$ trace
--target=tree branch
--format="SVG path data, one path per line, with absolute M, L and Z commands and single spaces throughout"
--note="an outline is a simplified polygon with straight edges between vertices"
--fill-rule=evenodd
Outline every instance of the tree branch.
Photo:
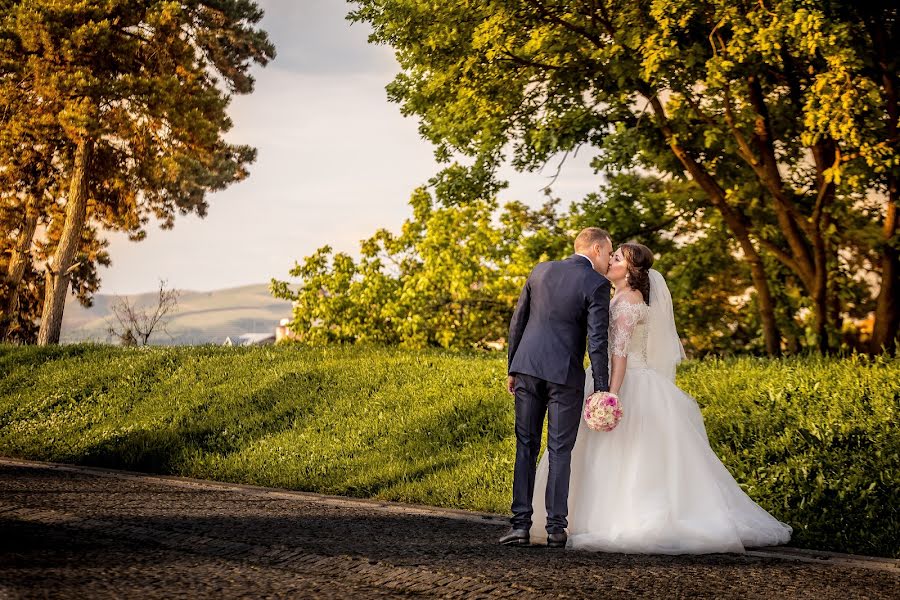
M 562 168 L 570 152 L 567 150 L 558 165 L 556 172 L 553 176 L 550 182 L 545 186 L 538 191 L 545 191 L 551 188 L 551 187 L 559 177 Z
M 559 70 L 563 68 L 559 66 L 547 64 L 532 60 L 519 56 L 508 50 L 504 49 L 503 52 L 509 59 L 499 59 L 500 61 L 507 62 L 512 62 L 520 65 L 550 70 Z
M 590 41 L 597 46 L 601 47 L 605 45 L 602 39 L 591 32 L 586 28 L 568 21 L 560 17 L 546 8 L 543 3 L 537 0 L 528 0 L 531 5 L 540 13 L 551 22 L 561 26 L 566 29 L 581 36 Z
M 680 93 L 701 120 L 705 121 L 710 126 L 718 128 L 720 124 L 707 114 L 703 110 L 690 93 L 683 90 Z
M 759 160 L 754 154 L 752 149 L 744 136 L 737 127 L 733 111 L 730 89 L 730 85 L 726 82 L 724 89 L 724 95 L 725 101 L 724 105 L 725 111 L 725 120 L 735 139 L 738 145 L 739 152 L 746 162 L 756 171 L 759 167 Z
M 773 242 L 764 238 L 757 236 L 759 244 L 792 271 L 801 277 L 802 269 L 793 256 Z
M 751 74 L 747 79 L 750 103 L 756 114 L 756 127 L 754 138 L 762 160 L 761 168 L 757 172 L 762 182 L 770 191 L 776 201 L 776 208 L 780 206 L 787 214 L 787 218 L 781 226 L 789 229 L 784 233 L 797 237 L 796 227 L 802 229 L 812 238 L 812 234 L 805 217 L 796 207 L 786 195 L 784 181 L 778 169 L 777 158 L 775 154 L 773 134 L 768 112 L 759 78 Z M 798 254 L 808 260 L 807 249 Z M 797 246 L 795 253 L 801 248 Z M 794 241 L 799 243 L 799 237 Z
M 692 213 L 692 211 L 685 210 L 661 222 L 628 232 L 621 237 L 624 239 L 628 239 L 637 236 L 657 232 L 666 228 L 685 216 Z

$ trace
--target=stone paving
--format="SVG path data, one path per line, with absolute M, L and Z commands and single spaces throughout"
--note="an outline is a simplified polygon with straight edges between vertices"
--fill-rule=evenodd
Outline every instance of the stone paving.
M 11 598 L 343 598 L 430 597 L 457 598 L 787 598 L 900 598 L 900 570 L 893 561 L 879 561 L 877 569 L 798 562 L 765 555 L 646 556 L 581 552 L 541 547 L 505 548 L 495 542 L 507 525 L 487 515 L 334 498 L 240 486 L 192 484 L 188 481 L 59 468 L 0 460 L 0 600 Z

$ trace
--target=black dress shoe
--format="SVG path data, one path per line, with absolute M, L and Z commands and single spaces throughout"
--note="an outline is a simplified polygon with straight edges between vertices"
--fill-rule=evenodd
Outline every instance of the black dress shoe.
M 567 534 L 564 532 L 557 533 L 549 533 L 547 537 L 547 546 L 550 548 L 558 548 L 565 547 L 567 540 Z
M 530 534 L 528 530 L 522 529 L 511 528 L 507 533 L 500 537 L 499 542 L 501 545 L 522 546 L 529 545 L 530 539 Z

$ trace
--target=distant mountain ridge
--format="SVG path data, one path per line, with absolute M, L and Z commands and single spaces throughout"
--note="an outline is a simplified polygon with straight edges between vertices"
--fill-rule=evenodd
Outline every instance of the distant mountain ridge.
M 185 290 L 180 292 L 177 309 L 166 327 L 168 334 L 161 330 L 151 337 L 150 344 L 158 345 L 204 344 L 208 343 L 221 344 L 226 338 L 246 333 L 273 333 L 280 320 L 291 317 L 292 302 L 272 298 L 267 284 L 253 284 L 238 287 L 202 292 Z M 110 309 L 117 296 L 101 294 L 94 297 L 94 305 L 90 308 L 84 308 L 71 295 L 67 300 L 61 334 L 61 342 L 68 343 L 89 341 L 103 343 L 112 341 L 107 332 L 107 321 L 115 320 Z M 139 306 L 156 306 L 158 291 L 127 296 Z

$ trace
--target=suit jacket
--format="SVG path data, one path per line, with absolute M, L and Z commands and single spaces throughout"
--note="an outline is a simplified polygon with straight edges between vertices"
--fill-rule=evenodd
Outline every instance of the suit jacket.
M 593 373 L 595 391 L 609 391 L 608 339 L 609 309 L 611 285 L 607 279 L 593 269 L 589 259 L 574 254 L 565 260 L 540 263 L 532 271 L 522 291 L 510 323 L 508 361 L 508 372 L 526 374 L 557 384 L 583 389 L 585 374 L 583 364 L 586 341 Z

